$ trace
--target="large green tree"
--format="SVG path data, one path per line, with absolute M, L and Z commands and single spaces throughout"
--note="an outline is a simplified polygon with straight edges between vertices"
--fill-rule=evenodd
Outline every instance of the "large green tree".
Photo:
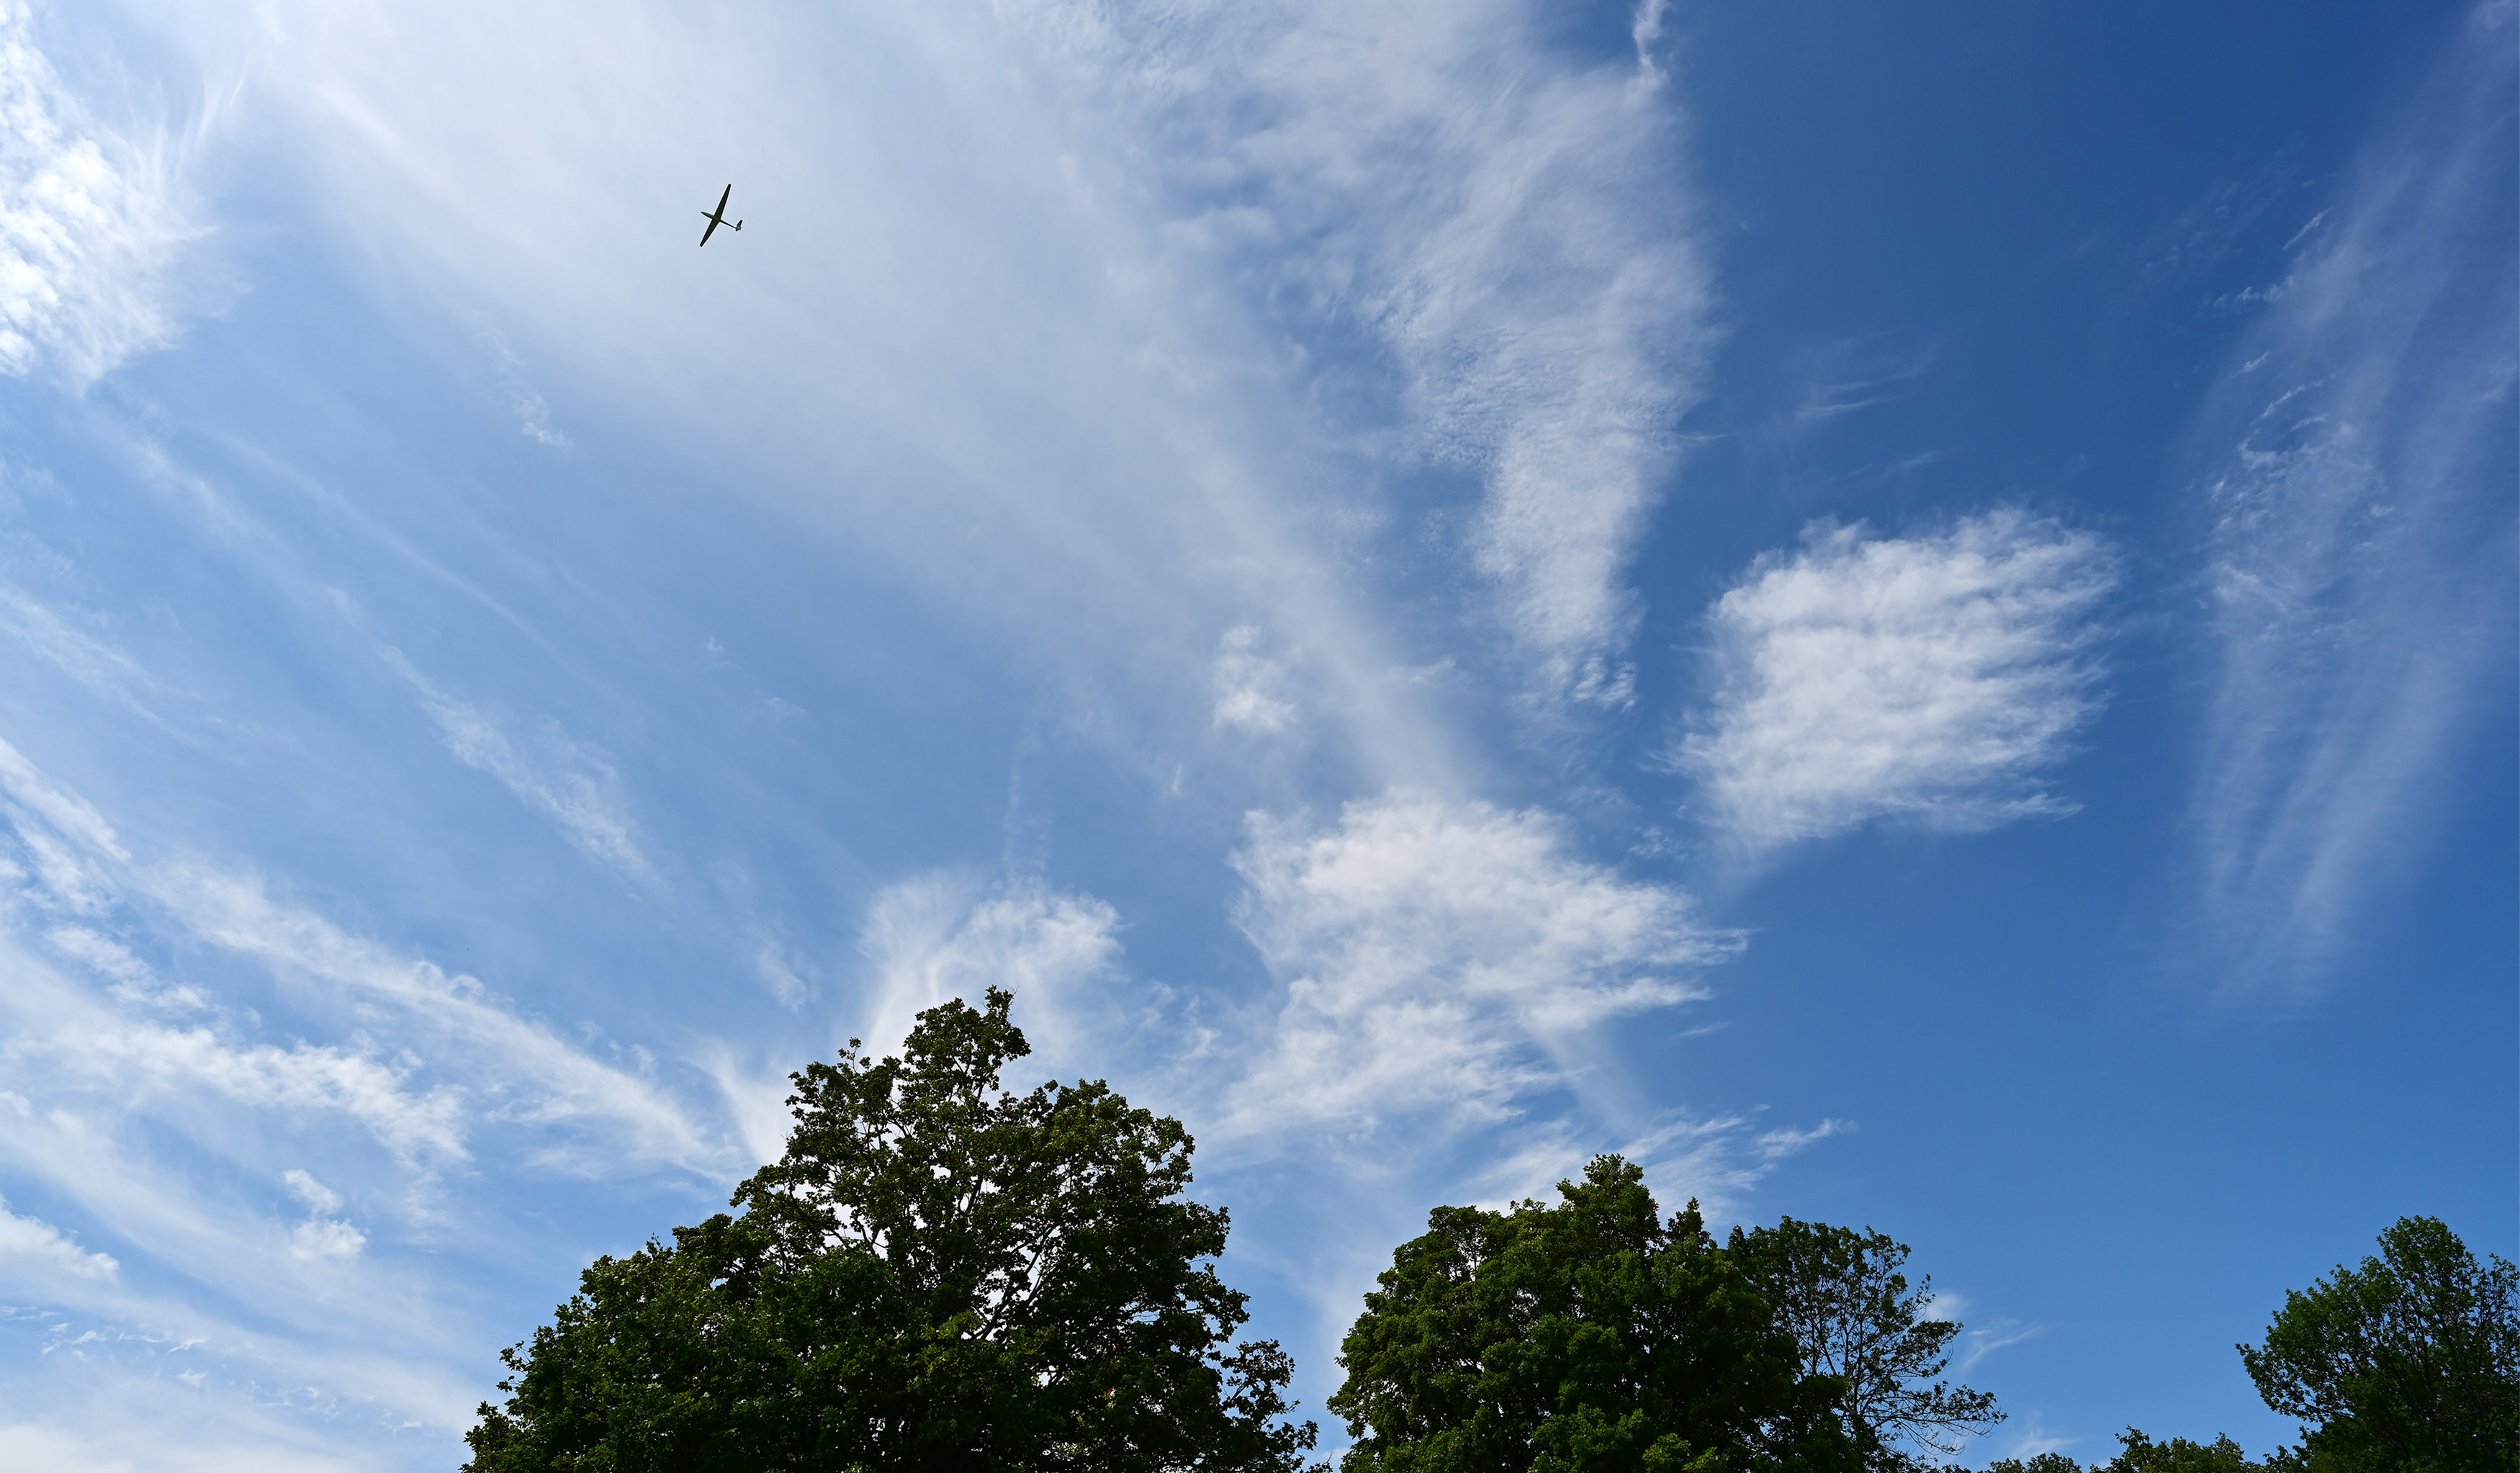
M 2306 1424 L 2302 1454 L 2313 1473 L 2499 1473 L 2520 1468 L 2520 1271 L 2498 1256 L 2483 1264 L 2442 1221 L 2408 1216 L 2380 1234 L 2381 1254 L 2287 1296 L 2260 1346 L 2237 1348 L 2268 1406 Z
M 1992 1395 L 1940 1380 L 1950 1362 L 1949 1345 L 1962 1330 L 1958 1322 L 1930 1317 L 1931 1279 L 1911 1284 L 1903 1270 L 1911 1250 L 1885 1234 L 1785 1218 L 1775 1228 L 1734 1228 L 1727 1251 L 1752 1277 L 1799 1347 L 1805 1367 L 1836 1377 L 1848 1384 L 1842 1412 L 1871 1473 L 1912 1473 L 2002 1419 Z
M 1559 1183 L 1560 1204 L 1526 1201 L 1504 1213 L 1461 1206 L 1435 1209 L 1426 1233 L 1400 1247 L 1343 1344 L 1344 1385 L 1328 1405 L 1347 1419 L 1354 1443 L 1342 1465 L 1351 1473 L 1856 1473 L 1862 1463 L 1835 1413 L 1845 1383 L 1802 1368 L 1795 1346 L 1748 1276 L 1707 1234 L 1695 1204 L 1664 1221 L 1636 1165 L 1606 1155 L 1591 1162 L 1582 1183 Z
M 1225 1212 L 1185 1198 L 1193 1142 L 1179 1123 L 1134 1107 L 1102 1083 L 1006 1091 L 1001 1070 L 1029 1051 L 1003 991 L 990 990 L 984 1011 L 954 1002 L 921 1014 L 900 1058 L 871 1059 L 858 1044 L 793 1077 L 795 1126 L 783 1158 L 743 1183 L 724 1214 L 626 1257 L 599 1259 L 552 1323 L 507 1354 L 506 1405 L 482 1406 L 470 1441 L 472 1473 L 577 1470 L 610 1473 L 819 1473 L 823 1470 L 1295 1470 L 1314 1428 L 1285 1421 L 1289 1360 L 1274 1342 L 1232 1343 L 1247 1310 L 1211 1266 L 1228 1239 Z

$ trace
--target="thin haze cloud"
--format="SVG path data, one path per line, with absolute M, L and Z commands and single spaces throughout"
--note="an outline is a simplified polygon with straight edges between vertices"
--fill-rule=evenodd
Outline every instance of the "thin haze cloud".
M 2309 988 L 2326 975 L 2414 844 L 2453 799 L 2438 775 L 2487 712 L 2506 709 L 2513 614 L 2514 281 L 2508 249 L 2514 9 L 2479 6 L 2411 112 L 2367 152 L 2256 324 L 2235 346 L 2197 430 L 2209 562 L 2204 576 L 2214 675 L 2189 815 L 2199 882 L 2194 925 L 2236 987 Z

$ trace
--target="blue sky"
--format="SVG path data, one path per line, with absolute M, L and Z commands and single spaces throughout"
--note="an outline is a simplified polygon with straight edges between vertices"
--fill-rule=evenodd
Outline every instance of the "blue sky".
M 1044 1073 L 1098 1075 L 1192 1125 L 1261 1330 L 1285 1339 L 1316 1415 L 1361 1288 L 1435 1203 L 1511 1200 L 1612 1149 L 1724 1224 L 1794 1216 L 1879 1227 L 1912 1244 L 2008 1421 L 1964 1455 L 2106 1454 L 2116 1428 L 2277 1443 L 2229 1347 L 2401 1213 L 2439 1214 L 2483 1251 L 2520 1247 L 2515 1113 L 2515 8 L 2510 4 L 1542 6 L 1515 2 L 740 6 L 120 2 L 9 7 L 0 25 L 0 1462 L 102 1468 L 445 1468 L 497 1365 L 594 1257 L 705 1214 L 781 1140 L 783 1075 L 854 1035 L 889 1046 L 919 1006 L 1010 982 Z M 699 212 L 730 180 L 745 230 L 695 250 Z

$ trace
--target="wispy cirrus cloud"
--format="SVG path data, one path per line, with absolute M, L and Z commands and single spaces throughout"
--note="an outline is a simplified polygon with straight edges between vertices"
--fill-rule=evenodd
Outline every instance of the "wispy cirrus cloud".
M 289 1048 L 238 1041 L 209 1026 L 179 1028 L 119 1020 L 100 1009 L 79 1008 L 57 995 L 46 1000 L 38 1020 L 23 997 L 9 1010 L 20 1029 L 2 1051 L 22 1075 L 31 1064 L 60 1082 L 82 1081 L 121 1094 L 135 1106 L 165 1099 L 178 1108 L 188 1095 L 205 1094 L 286 1117 L 344 1116 L 369 1130 L 380 1143 L 405 1162 L 453 1163 L 466 1157 L 462 1101 L 457 1092 L 442 1084 L 430 1089 L 412 1088 L 413 1061 L 380 1058 L 362 1049 L 296 1043 Z M 33 979 L 21 976 L 21 988 L 34 986 Z
M 145 1468 L 174 1473 L 338 1473 L 350 1466 L 333 1446 L 313 1445 L 286 1409 L 243 1396 L 209 1408 L 193 1379 L 202 1377 L 200 1356 L 165 1354 L 169 1347 L 151 1345 L 158 1364 L 97 1376 L 101 1384 L 80 1394 L 49 1398 L 41 1420 L 0 1422 L 0 1465 L 23 1468 L 79 1469 L 110 1473 Z
M 514 415 L 521 434 L 557 451 L 569 449 L 573 446 L 567 435 L 554 426 L 549 405 L 527 377 L 527 366 L 501 332 L 484 317 L 475 322 L 476 333 L 490 359 L 497 391 Z
M 93 992 L 22 962 L 7 1057 L 110 1080 L 125 1093 L 174 1083 L 264 1108 L 338 1113 L 360 1121 L 405 1157 L 462 1157 L 463 1095 L 506 1117 L 577 1130 L 635 1159 L 705 1172 L 728 1158 L 713 1130 L 641 1073 L 592 1056 L 540 1022 L 517 1014 L 473 979 L 396 952 L 273 895 L 260 878 L 195 862 L 153 864 L 134 859 L 93 805 L 54 784 L 12 745 L 0 740 L 0 918 L 44 943 L 61 961 L 100 977 Z M 144 963 L 102 926 L 248 958 L 304 989 L 315 1007 L 343 1005 L 358 1034 L 338 1045 L 248 1043 L 231 1036 L 234 1021 L 171 1027 L 151 1014 L 171 1001 Z M 437 1057 L 438 1083 L 422 1085 L 414 1052 L 378 1047 L 390 1018 L 392 1031 Z M 188 989 L 171 1000 L 178 1006 L 207 1006 L 214 1001 Z M 575 1159 L 582 1148 L 553 1144 L 552 1160 Z
M 2194 432 L 2209 556 L 2205 578 L 2213 681 L 2188 816 L 2198 875 L 2194 921 L 2228 979 L 2241 987 L 2314 985 L 2452 797 L 2438 775 L 2485 712 L 2507 709 L 2513 620 L 2514 355 L 2509 333 L 2516 297 L 2510 263 L 2513 6 L 2482 4 L 2402 115 L 2367 151 L 2259 318 L 2235 346 Z
M 1545 10 L 1511 0 L 1435 7 L 1396 0 L 1365 5 L 1292 2 L 1201 11 L 1159 5 L 1089 9 L 1052 3 L 1025 7 L 1058 41 L 1121 81 L 1163 132 L 1198 145 L 1154 160 L 1196 211 L 1179 233 L 1290 284 L 1321 325 L 1367 334 L 1402 376 L 1403 441 L 1422 457 L 1476 473 L 1485 493 L 1465 553 L 1492 584 L 1497 613 L 1548 696 L 1621 705 L 1628 698 L 1622 659 L 1638 610 L 1624 577 L 1629 555 L 1672 464 L 1669 429 L 1700 393 L 1713 333 L 1709 273 L 1692 233 L 1690 194 L 1674 161 L 1682 119 L 1656 60 L 1663 5 L 1649 0 L 1635 12 L 1632 59 L 1586 62 L 1535 42 Z
M 30 651 L 90 692 L 154 724 L 160 719 L 144 696 L 163 694 L 163 687 L 118 646 L 78 624 L 57 607 L 13 587 L 0 584 L 0 627 Z
M 1717 682 L 1699 725 L 1668 749 L 1665 760 L 1698 784 L 1694 809 L 1718 834 L 1755 854 L 1891 818 L 1946 829 L 1980 829 L 2020 817 L 2072 811 L 2042 785 L 2045 774 L 2068 752 L 2071 737 L 2097 710 L 2094 611 L 2116 583 L 2114 558 L 2099 538 L 2013 509 L 1962 519 L 1942 533 L 1903 538 L 1874 537 L 1862 525 L 1814 524 L 1799 550 L 1764 556 L 1708 614 Z
M 199 939 L 263 962 L 286 980 L 313 984 L 320 992 L 392 1009 L 417 1036 L 439 1039 L 474 1074 L 473 1089 L 506 1102 L 502 1113 L 542 1125 L 566 1127 L 586 1137 L 584 1141 L 556 1140 L 540 1153 L 546 1162 L 595 1170 L 594 1162 L 613 1158 L 705 1172 L 724 1165 L 729 1152 L 713 1131 L 636 1067 L 602 1060 L 494 998 L 478 981 L 351 933 L 312 911 L 275 898 L 258 878 L 197 866 L 171 868 L 155 897 Z
M 920 1011 L 956 998 L 976 1002 L 991 985 L 1008 988 L 1020 998 L 1019 1017 L 1041 1057 L 1030 1067 L 1051 1071 L 1079 1057 L 1078 1044 L 1100 1025 L 1111 998 L 1090 984 L 1110 979 L 1120 957 L 1120 916 L 1110 905 L 1093 896 L 1057 891 L 1033 879 L 990 882 L 969 871 L 948 870 L 922 874 L 885 887 L 873 898 L 857 946 L 871 975 L 859 1035 L 877 1051 L 895 1049 Z
M 1562 1116 L 1529 1123 L 1513 1135 L 1512 1146 L 1460 1185 L 1462 1193 L 1494 1207 L 1529 1198 L 1554 1200 L 1553 1183 L 1579 1175 L 1593 1155 L 1613 1152 L 1643 1168 L 1652 1190 L 1666 1208 L 1695 1199 L 1713 1222 L 1724 1223 L 1744 1206 L 1759 1183 L 1787 1159 L 1817 1143 L 1854 1130 L 1850 1122 L 1828 1118 L 1812 1127 L 1760 1129 L 1755 1112 L 1730 1112 L 1708 1115 L 1669 1111 L 1638 1124 Z
M 169 273 L 186 245 L 201 235 L 183 196 L 178 150 L 166 137 L 126 137 L 99 123 L 65 86 L 32 37 L 28 8 L 18 0 L 0 6 L 0 372 L 20 376 L 50 366 L 77 385 L 96 379 L 129 355 L 163 344 L 176 331 L 168 298 Z
M 49 1302 L 75 1306 L 145 1361 L 175 1339 L 214 1346 L 223 1382 L 314 1385 L 448 1433 L 477 1399 L 463 1334 L 422 1280 L 444 1266 L 414 1267 L 414 1243 L 436 1240 L 448 1217 L 474 1210 L 450 1198 L 447 1179 L 494 1154 L 535 1173 L 725 1175 L 742 1161 L 713 1101 L 690 1102 L 638 1054 L 608 1059 L 462 976 L 360 935 L 274 894 L 262 879 L 198 862 L 162 862 L 121 838 L 101 812 L 0 741 L 0 1108 L 16 1113 L 0 1139 L 0 1166 L 61 1206 L 40 1222 L 14 1215 L 0 1222 L 0 1265 Z M 256 1329 L 248 1333 L 223 1306 L 251 1303 Z M 35 1431 L 0 1427 L 0 1447 Z
M 448 752 L 465 765 L 493 777 L 528 807 L 554 821 L 577 849 L 641 886 L 652 888 L 660 883 L 658 872 L 639 843 L 635 827 L 618 794 L 616 778 L 608 765 L 586 753 L 555 727 L 547 730 L 531 749 L 473 705 L 449 694 L 419 672 L 398 649 L 385 649 L 385 660 L 414 688 Z

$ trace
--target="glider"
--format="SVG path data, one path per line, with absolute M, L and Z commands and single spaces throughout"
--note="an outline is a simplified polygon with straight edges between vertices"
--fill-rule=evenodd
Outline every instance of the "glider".
M 726 188 L 715 210 L 702 212 L 709 222 L 699 244 L 704 246 L 717 228 L 722 224 L 739 233 L 742 227 L 742 220 L 728 222 L 724 219 L 724 213 L 732 188 L 731 183 Z

